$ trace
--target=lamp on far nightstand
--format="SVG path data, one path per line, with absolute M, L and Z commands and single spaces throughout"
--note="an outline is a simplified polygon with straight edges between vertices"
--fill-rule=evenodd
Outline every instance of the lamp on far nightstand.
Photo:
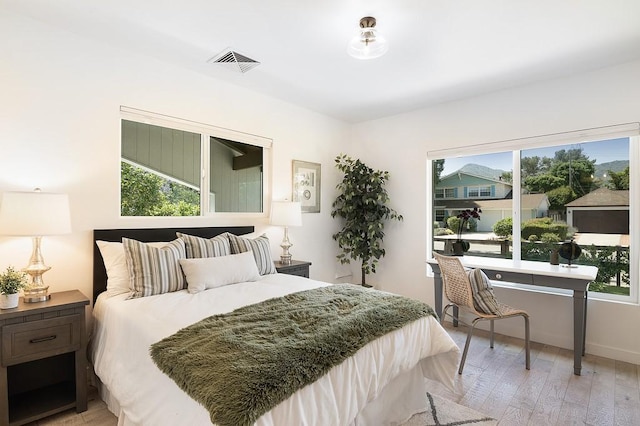
M 273 201 L 271 207 L 270 225 L 284 226 L 284 237 L 281 246 L 283 250 L 281 257 L 281 264 L 291 264 L 291 255 L 289 251 L 293 244 L 290 241 L 288 235 L 288 226 L 302 226 L 302 221 L 301 206 L 300 202 L 282 201 Z
M 37 189 L 32 192 L 7 192 L 3 194 L 0 206 L 0 234 L 11 236 L 28 236 L 33 237 L 33 250 L 29 265 L 23 270 L 31 276 L 31 280 L 24 292 L 24 302 L 37 302 L 49 300 L 48 286 L 44 284 L 42 275 L 52 267 L 45 265 L 41 250 L 41 242 L 42 236 L 63 234 L 71 232 L 68 194 L 45 193 Z

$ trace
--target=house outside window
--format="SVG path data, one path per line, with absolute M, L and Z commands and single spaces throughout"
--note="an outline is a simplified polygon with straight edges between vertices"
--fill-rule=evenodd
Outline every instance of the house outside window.
M 483 212 L 476 231 L 462 237 L 470 243 L 469 255 L 478 256 L 501 257 L 536 261 L 549 262 L 550 253 L 564 242 L 572 239 L 582 247 L 582 255 L 571 263 L 599 266 L 599 276 L 589 289 L 598 298 L 626 301 L 638 300 L 638 254 L 634 251 L 640 238 L 640 215 L 632 200 L 640 198 L 640 190 L 636 186 L 640 161 L 640 138 L 636 129 L 628 132 L 632 136 L 609 139 L 594 138 L 591 142 L 559 143 L 544 141 L 539 148 L 498 152 L 480 155 L 437 158 L 444 163 L 441 176 L 437 176 L 438 186 L 446 185 L 449 178 L 470 183 L 474 179 L 492 179 L 497 176 L 495 198 L 491 196 L 491 185 L 467 185 L 467 198 L 438 203 L 438 210 L 459 211 L 465 208 L 479 207 Z M 431 236 L 430 249 L 446 253 L 447 239 L 455 237 L 441 233 Z M 517 211 L 521 223 L 513 223 L 513 211 Z M 524 146 L 535 145 L 535 141 L 520 144 Z M 514 180 L 520 184 L 517 189 L 512 187 Z M 440 213 L 434 210 L 432 215 L 440 217 Z

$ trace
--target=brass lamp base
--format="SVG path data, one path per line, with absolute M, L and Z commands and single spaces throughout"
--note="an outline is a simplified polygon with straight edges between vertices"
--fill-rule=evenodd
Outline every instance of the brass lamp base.
M 284 226 L 284 237 L 282 242 L 280 246 L 282 247 L 283 251 L 280 257 L 282 265 L 290 265 L 291 263 L 292 256 L 288 250 L 294 245 L 290 241 L 288 235 L 288 227 Z
M 23 293 L 24 293 L 23 301 L 26 303 L 32 303 L 41 302 L 45 301 L 50 300 L 51 296 L 48 292 L 48 285 L 43 287 L 34 287 L 29 289 L 25 289 Z
M 31 276 L 31 282 L 24 290 L 24 302 L 29 303 L 43 302 L 44 301 L 50 300 L 51 297 L 48 291 L 49 286 L 45 285 L 42 276 L 46 272 L 52 268 L 46 265 L 45 264 L 41 252 L 41 237 L 38 236 L 33 238 L 33 250 L 29 265 L 24 270 L 27 274 Z

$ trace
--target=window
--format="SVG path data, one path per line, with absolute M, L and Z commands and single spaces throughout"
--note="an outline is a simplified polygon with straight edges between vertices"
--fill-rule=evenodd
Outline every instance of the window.
M 496 238 L 492 235 L 494 223 L 506 216 L 511 216 L 512 202 L 509 196 L 512 191 L 512 185 L 508 177 L 511 173 L 512 155 L 509 151 L 495 154 L 438 159 L 439 168 L 435 175 L 434 194 L 441 188 L 445 195 L 451 194 L 443 199 L 433 200 L 434 217 L 437 222 L 442 222 L 442 226 L 449 231 L 443 231 L 441 227 L 434 234 L 432 245 L 433 249 L 440 252 L 451 252 L 453 243 L 457 238 L 460 231 L 464 239 L 470 243 L 469 254 L 484 256 L 495 256 L 506 255 L 505 251 L 509 246 L 508 237 Z M 462 210 L 475 208 L 480 208 L 482 212 L 480 220 L 470 219 L 465 228 L 460 230 L 459 221 L 456 217 Z M 503 200 L 480 200 L 482 194 L 491 193 L 492 184 L 497 185 L 496 192 Z M 461 197 L 456 197 L 454 184 L 459 188 Z
M 477 187 L 469 187 L 468 190 L 467 197 L 469 198 L 490 197 L 491 195 L 491 186 L 481 186 Z
M 436 188 L 434 194 L 435 198 L 437 199 L 452 198 L 456 198 L 456 189 L 454 188 Z
M 590 286 L 590 291 L 628 296 L 630 292 L 629 261 L 629 250 L 630 210 L 629 195 L 630 183 L 629 138 L 614 139 L 525 150 L 521 151 L 521 192 L 530 196 L 521 200 L 521 259 L 547 261 L 548 254 L 558 249 L 561 242 L 572 239 L 581 247 L 582 253 L 573 263 L 599 266 L 598 280 Z
M 217 213 L 261 213 L 265 211 L 265 197 L 267 156 L 271 143 L 268 139 L 207 125 L 122 107 L 121 136 L 121 216 L 199 216 Z
M 563 243 L 572 239 L 582 248 L 582 254 L 571 263 L 599 266 L 598 278 L 590 287 L 590 292 L 598 298 L 633 301 L 638 299 L 639 256 L 636 249 L 640 240 L 640 216 L 637 212 L 640 199 L 640 189 L 637 185 L 640 165 L 639 126 L 635 124 L 551 136 L 491 144 L 475 149 L 496 152 L 479 155 L 464 155 L 462 150 L 437 151 L 429 153 L 431 173 L 439 164 L 440 176 L 436 173 L 431 183 L 435 194 L 438 188 L 444 186 L 451 175 L 467 187 L 467 199 L 458 203 L 432 199 L 430 216 L 439 217 L 444 208 L 449 216 L 466 208 L 482 208 L 481 220 L 463 230 L 463 238 L 470 243 L 469 253 L 478 256 L 501 257 L 546 262 Z M 446 253 L 451 239 L 458 238 L 440 231 L 431 233 L 429 249 Z M 484 185 L 472 179 L 489 178 L 498 177 L 493 184 Z M 483 170 L 488 173 L 485 177 L 477 172 Z

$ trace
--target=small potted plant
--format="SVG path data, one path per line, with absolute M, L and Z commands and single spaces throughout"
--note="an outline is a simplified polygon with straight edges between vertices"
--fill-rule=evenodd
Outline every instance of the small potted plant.
M 9 266 L 4 273 L 0 274 L 0 309 L 10 309 L 18 306 L 19 296 L 19 291 L 27 286 L 27 277 L 25 273 L 20 271 L 16 271 L 12 266 Z

